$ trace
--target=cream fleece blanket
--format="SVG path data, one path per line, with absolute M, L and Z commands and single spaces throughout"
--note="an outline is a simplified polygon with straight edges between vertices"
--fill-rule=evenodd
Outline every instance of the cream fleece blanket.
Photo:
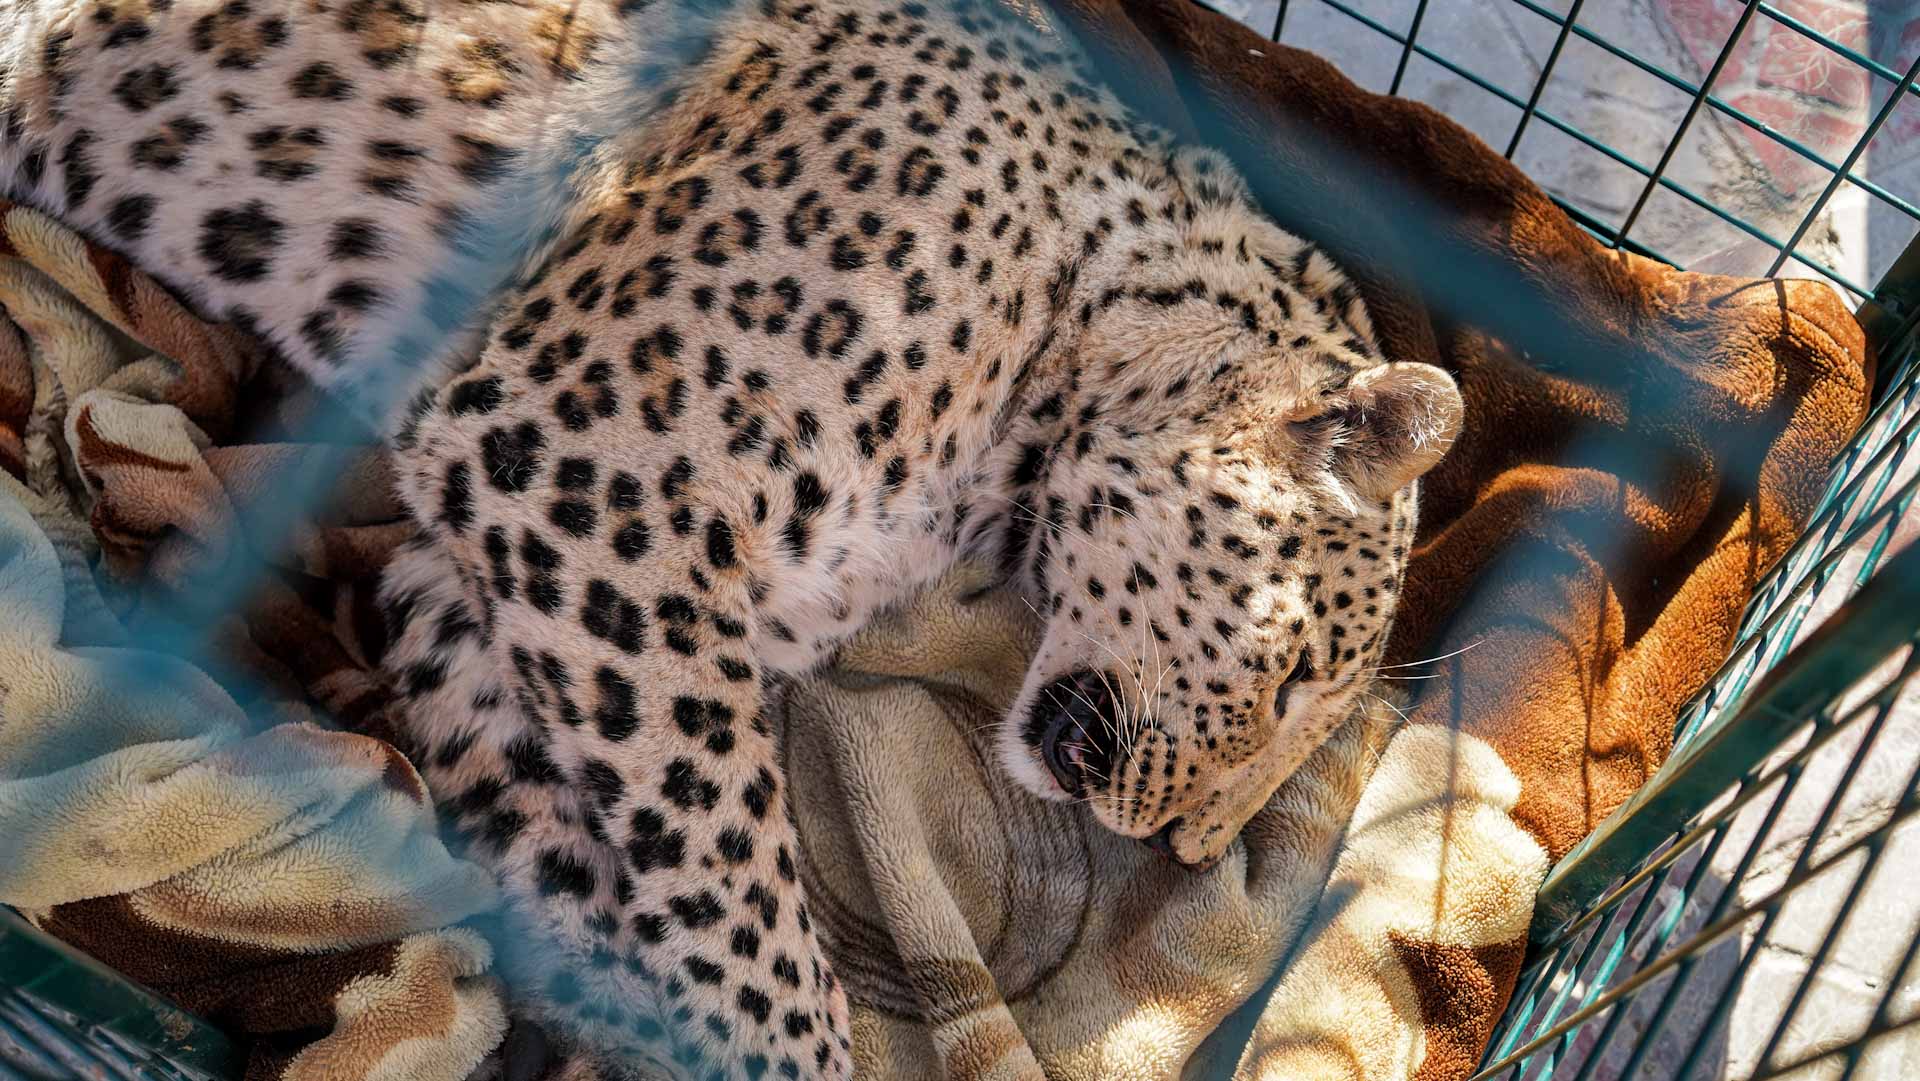
M 1093 1079 L 1173 1078 L 1213 1026 L 1258 987 L 1302 926 L 1320 890 L 1369 765 L 1365 724 L 1356 722 L 1327 744 L 1248 827 L 1245 841 L 1214 874 L 1194 875 L 1093 824 L 1077 810 L 1026 795 L 994 767 L 990 729 L 1007 706 L 1027 663 L 1031 626 L 1018 599 L 999 593 L 969 596 L 982 583 L 963 571 L 847 645 L 830 671 L 791 689 L 782 731 L 789 775 L 809 779 L 792 793 L 815 914 L 854 1006 L 854 1052 L 862 1077 L 980 1079 Z
M 874 623 L 843 647 L 828 670 L 786 688 L 774 713 L 788 775 L 807 778 L 792 794 L 815 921 L 850 995 L 857 1077 L 898 1081 L 1416 1081 L 1461 1054 L 1435 1004 L 1458 996 L 1483 1008 L 1502 991 L 1454 987 L 1463 960 L 1522 938 L 1545 854 L 1509 817 L 1520 785 L 1485 743 L 1435 727 L 1402 725 L 1387 703 L 1351 719 L 1279 790 L 1216 869 L 1198 876 L 1094 825 L 1074 808 L 1033 799 L 995 768 L 989 731 L 1020 682 L 1036 630 L 1018 598 L 986 588 L 988 571 L 964 566 L 903 609 Z M 585 1081 L 596 1071 L 542 1047 L 535 1058 L 511 1046 L 498 1065 L 504 1072 Z
M 0 203 L 0 399 L 15 406 L 0 468 L 0 902 L 232 1029 L 300 1034 L 290 1046 L 265 1042 L 247 1049 L 249 1078 L 459 1081 L 501 1037 L 506 1022 L 486 940 L 453 924 L 493 907 L 496 889 L 488 873 L 445 849 L 425 787 L 410 763 L 385 741 L 317 726 L 304 695 L 263 699 L 252 717 L 206 673 L 177 657 L 135 647 L 169 635 L 139 603 L 140 584 L 110 572 L 130 511 L 160 507 L 199 528 L 148 533 L 166 553 L 218 551 L 235 540 L 225 493 L 202 457 L 210 442 L 201 424 L 230 419 L 231 385 L 247 373 L 221 329 L 198 321 L 154 285 L 43 216 Z
M 1025 670 L 1033 627 L 1017 598 L 980 590 L 985 575 L 964 569 L 843 648 L 833 668 L 787 693 L 781 732 L 790 775 L 809 779 L 793 793 L 815 913 L 854 1004 L 854 1050 L 861 1077 L 1110 1081 L 1234 1076 L 1250 1079 L 1414 1078 L 1426 1056 L 1425 980 L 1433 957 L 1510 942 L 1523 933 L 1545 854 L 1507 816 L 1520 786 L 1485 744 L 1432 727 L 1394 727 L 1388 707 L 1354 718 L 1281 788 L 1213 874 L 1193 875 L 1090 823 L 1077 810 L 1031 798 L 994 769 L 988 732 Z M 1296 954 L 1276 988 L 1262 988 L 1292 950 Z M 1238 1061 L 1251 1022 L 1253 1045 Z

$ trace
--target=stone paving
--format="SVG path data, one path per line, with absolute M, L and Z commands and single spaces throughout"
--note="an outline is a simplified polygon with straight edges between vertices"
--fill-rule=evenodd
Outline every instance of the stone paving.
M 1690 962 L 1688 980 L 1658 1026 L 1655 1014 L 1672 976 L 1663 976 L 1632 1002 L 1611 1042 L 1587 1071 L 1604 1021 L 1583 1027 L 1548 1063 L 1538 1059 L 1526 1076 L 1604 1081 L 1671 1078 L 1902 1081 L 1920 1080 L 1920 1023 L 1874 1040 L 1849 1076 L 1841 1057 L 1784 1067 L 1859 1038 L 1886 997 L 1885 1023 L 1920 1018 L 1920 963 L 1896 972 L 1920 927 L 1920 818 L 1890 833 L 1851 911 L 1822 955 L 1822 943 L 1865 863 L 1857 853 L 1792 891 L 1764 933 L 1761 915 Z M 1698 856 L 1685 860 L 1620 964 L 1624 974 L 1653 956 L 1665 913 L 1682 906 L 1672 943 L 1704 926 L 1716 901 L 1731 887 L 1733 907 L 1761 903 L 1793 874 L 1823 813 L 1829 822 L 1813 844 L 1813 861 L 1887 823 L 1920 761 L 1920 681 L 1909 686 L 1851 778 L 1845 776 L 1861 743 L 1860 732 L 1844 734 L 1815 755 L 1771 830 L 1759 837 L 1767 800 L 1747 808 L 1687 899 L 1678 894 Z M 1715 97 L 1836 162 L 1843 161 L 1894 85 L 1764 14 L 1754 15 L 1714 83 Z M 1697 115 L 1668 165 L 1672 180 L 1783 241 L 1791 236 L 1832 175 L 1769 136 L 1709 107 Z M 1577 36 L 1571 36 L 1539 103 L 1540 111 L 1650 167 L 1680 127 L 1691 96 Z M 1417 41 L 1524 102 L 1559 34 L 1557 27 L 1526 4 L 1564 16 L 1571 0 L 1429 0 Z M 1746 0 L 1582 0 L 1576 24 L 1691 83 L 1704 77 L 1739 18 Z M 1874 283 L 1917 233 L 1913 219 L 1853 183 L 1843 183 L 1798 248 L 1858 285 Z M 1646 183 L 1632 171 L 1536 117 L 1518 144 L 1514 160 L 1552 192 L 1612 227 L 1626 218 Z M 1659 190 L 1647 202 L 1630 236 L 1684 266 L 1742 274 L 1766 273 L 1775 251 L 1671 191 Z M 1920 0 L 1770 0 L 1774 8 L 1901 74 L 1920 52 Z M 1282 41 L 1324 54 L 1368 89 L 1387 90 L 1400 59 L 1399 46 L 1321 0 L 1289 0 Z M 1521 110 L 1417 54 L 1408 63 L 1401 92 L 1434 105 L 1504 151 Z M 1852 172 L 1910 203 L 1920 203 L 1920 94 L 1899 103 Z M 1341 0 L 1356 11 L 1404 34 L 1418 0 Z M 1213 0 L 1214 6 L 1270 32 L 1278 0 Z M 1901 524 L 1894 550 L 1920 537 L 1920 513 Z M 1809 632 L 1836 602 L 1818 603 L 1805 625 Z M 1807 987 L 1785 1026 L 1780 1022 L 1804 980 Z M 1920 473 L 1918 453 L 1894 483 Z M 1742 877 L 1740 862 L 1757 838 L 1758 851 Z M 1857 551 L 1835 575 L 1843 581 L 1858 563 Z M 1807 276 L 1809 268 L 1791 262 L 1783 273 Z
M 1714 84 L 1714 97 L 1839 164 L 1895 85 L 1764 14 L 1756 14 Z M 1760 131 L 1711 106 L 1701 110 L 1678 145 L 1667 174 L 1677 184 L 1785 241 L 1832 174 Z M 1692 96 L 1579 36 L 1570 36 L 1540 101 L 1540 111 L 1651 169 L 1679 128 Z M 1525 102 L 1559 34 L 1558 26 L 1526 5 L 1564 17 L 1570 0 L 1429 0 L 1416 42 Z M 1582 0 L 1576 25 L 1691 84 L 1704 77 L 1739 18 L 1746 0 Z M 1613 227 L 1625 219 L 1646 184 L 1635 172 L 1536 116 L 1517 147 L 1514 160 L 1551 191 Z M 1850 182 L 1843 182 L 1798 249 L 1861 285 L 1873 284 L 1916 232 L 1915 220 Z M 1654 193 L 1632 228 L 1631 238 L 1688 267 L 1752 275 L 1766 272 L 1775 250 L 1663 187 Z M 1920 51 L 1920 0 L 1775 0 L 1774 8 L 1901 74 Z M 1326 55 L 1368 89 L 1387 90 L 1400 59 L 1400 46 L 1321 0 L 1289 0 L 1282 41 Z M 1407 66 L 1401 93 L 1436 105 L 1498 149 L 1506 149 L 1522 110 L 1416 53 Z M 1851 172 L 1911 204 L 1920 204 L 1920 94 L 1908 93 Z M 1417 0 L 1342 0 L 1347 6 L 1402 34 L 1413 19 Z M 1217 0 L 1214 6 L 1270 33 L 1279 0 Z

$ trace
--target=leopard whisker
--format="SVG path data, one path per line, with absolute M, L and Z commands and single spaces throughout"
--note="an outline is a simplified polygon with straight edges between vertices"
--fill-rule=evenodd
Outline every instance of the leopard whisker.
M 1432 657 L 1419 660 L 1388 665 L 1382 665 L 1359 669 L 1364 672 L 1376 672 L 1404 668 L 1414 667 L 1452 658 L 1463 654 L 1485 643 L 1487 639 L 1481 639 L 1470 643 L 1458 649 Z

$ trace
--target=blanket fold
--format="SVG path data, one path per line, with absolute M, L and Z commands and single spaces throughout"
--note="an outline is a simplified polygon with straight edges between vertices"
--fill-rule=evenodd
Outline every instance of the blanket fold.
M 492 877 L 445 848 L 425 786 L 410 762 L 388 742 L 315 724 L 316 708 L 340 715 L 339 673 L 320 671 L 331 626 L 278 583 L 245 619 L 216 629 L 225 681 L 162 648 L 190 642 L 192 596 L 244 541 L 248 495 L 323 447 L 210 445 L 246 422 L 239 409 L 258 357 L 233 330 L 197 320 L 148 277 L 33 211 L 0 206 L 0 358 L 9 457 L 0 484 L 0 897 L 48 930 L 242 1039 L 248 1078 L 463 1078 L 498 1041 L 506 1022 L 485 939 L 456 924 L 495 905 Z M 383 542 L 354 543 L 354 529 L 391 530 L 391 504 L 364 493 L 337 511 L 345 525 L 314 525 L 285 563 L 315 583 L 345 569 L 341 593 L 377 574 Z M 377 485 L 381 470 L 361 449 L 350 482 Z
M 854 1006 L 854 1052 L 863 1077 L 1085 1081 L 1226 1077 L 1445 1081 L 1467 1076 L 1511 991 L 1540 875 L 1659 766 L 1676 712 L 1724 656 L 1750 587 L 1799 531 L 1830 460 L 1862 417 L 1871 370 L 1857 324 L 1825 285 L 1692 276 L 1596 244 L 1499 155 L 1424 105 L 1363 93 L 1325 63 L 1179 0 L 1060 0 L 1052 10 L 1145 116 L 1227 151 L 1280 224 L 1336 251 L 1361 286 L 1388 356 L 1446 366 L 1467 401 L 1467 433 L 1423 484 L 1422 522 L 1391 647 L 1383 693 L 1287 781 L 1213 874 L 1178 873 L 1063 807 L 1033 801 L 993 769 L 981 733 L 1018 683 L 1032 639 L 1024 607 L 969 567 L 847 644 L 827 670 L 786 689 L 778 715 L 810 896 Z M 407 536 L 375 448 L 301 440 L 302 389 L 237 331 L 198 319 L 137 269 L 31 211 L 0 205 L 0 901 L 242 1037 L 252 1078 L 513 1077 L 592 1078 L 597 1068 L 507 1021 L 483 939 L 456 924 L 492 904 L 492 885 L 440 843 L 379 663 L 385 635 L 367 600 L 389 555 Z M 304 519 L 250 608 L 220 615 L 212 650 L 193 663 L 138 649 L 196 620 L 196 585 L 250 552 L 255 502 L 292 468 L 339 471 L 343 498 Z
M 827 674 L 795 685 L 785 699 L 779 728 L 788 775 L 809 778 L 793 795 L 813 908 L 853 1002 L 858 1076 L 1092 1081 L 1176 1076 L 1201 1040 L 1279 961 L 1319 893 L 1387 723 L 1358 715 L 1305 764 L 1245 829 L 1246 839 L 1213 874 L 1195 876 L 1092 824 L 1074 808 L 1040 801 L 1001 776 L 992 753 L 991 730 L 1017 690 L 1036 632 L 1025 604 L 1007 592 L 976 592 L 991 574 L 971 565 L 948 577 L 908 608 L 875 623 L 843 648 Z

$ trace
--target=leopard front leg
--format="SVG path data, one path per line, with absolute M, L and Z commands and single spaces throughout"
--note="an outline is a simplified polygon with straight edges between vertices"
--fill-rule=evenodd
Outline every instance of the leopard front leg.
M 753 506 L 731 507 L 740 485 L 698 476 L 684 455 L 654 466 L 636 455 L 562 456 L 531 445 L 529 421 L 484 422 L 451 406 L 402 443 L 408 493 L 427 536 L 389 575 L 387 594 L 418 612 L 390 662 L 400 683 L 433 690 L 415 700 L 413 724 L 427 760 L 460 762 L 429 781 L 494 854 L 513 912 L 515 992 L 572 1037 L 619 1060 L 702 1081 L 710 1076 L 845 1078 L 850 1070 L 846 1001 L 811 926 L 775 747 L 762 712 L 762 677 L 775 646 L 753 608 L 780 576 L 756 565 L 753 530 L 733 534 L 729 521 L 753 522 Z M 442 393 L 450 404 L 472 401 L 471 380 Z

